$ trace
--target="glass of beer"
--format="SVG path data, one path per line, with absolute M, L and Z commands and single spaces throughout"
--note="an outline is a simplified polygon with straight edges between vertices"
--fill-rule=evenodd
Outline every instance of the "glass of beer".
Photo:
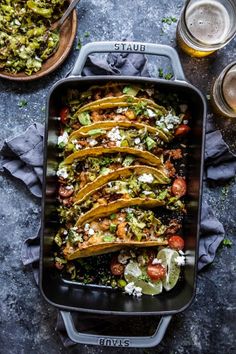
M 204 57 L 225 46 L 234 36 L 236 32 L 236 0 L 187 0 L 177 26 L 177 41 L 182 50 L 191 56 L 196 57 Z
M 236 62 L 233 62 L 226 67 L 221 73 L 215 81 L 212 88 L 211 101 L 214 111 L 222 116 L 230 118 L 236 118 Z

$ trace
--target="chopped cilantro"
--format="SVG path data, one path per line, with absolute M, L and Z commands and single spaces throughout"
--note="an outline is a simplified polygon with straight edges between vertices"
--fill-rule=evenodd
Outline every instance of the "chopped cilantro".
M 115 237 L 111 235 L 107 235 L 103 237 L 103 241 L 106 242 L 114 242 L 115 241 Z
M 171 25 L 173 23 L 177 22 L 177 19 L 175 17 L 169 16 L 171 17 L 163 17 L 162 19 L 162 23 L 167 23 L 165 24 Z
M 27 102 L 25 99 L 23 99 L 19 101 L 18 105 L 21 109 L 22 108 L 26 106 L 27 106 L 28 103 Z
M 110 215 L 110 219 L 113 220 L 115 219 L 117 215 L 115 213 Z
M 223 246 L 230 247 L 232 246 L 233 242 L 229 239 L 225 238 L 222 242 Z
M 163 78 L 167 80 L 169 80 L 173 77 L 173 73 L 169 72 L 165 74 L 164 73 L 163 69 L 162 68 L 158 68 L 158 74 L 159 78 Z
M 114 233 L 116 230 L 117 226 L 118 225 L 114 224 L 111 223 L 109 228 L 112 233 Z
M 77 48 L 76 49 L 80 50 L 82 48 L 83 42 L 83 41 L 81 37 L 78 39 Z
M 163 70 L 162 68 L 158 68 L 158 72 L 159 78 L 163 78 L 164 75 Z
M 169 80 L 173 77 L 173 74 L 171 73 L 167 73 L 166 75 L 165 73 L 164 79 Z
M 87 30 L 84 34 L 84 37 L 87 38 L 90 36 L 90 32 L 88 31 Z

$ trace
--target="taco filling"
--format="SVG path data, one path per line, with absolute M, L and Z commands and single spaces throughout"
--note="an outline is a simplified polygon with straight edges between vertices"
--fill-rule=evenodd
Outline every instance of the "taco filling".
M 66 258 L 71 259 L 97 254 L 101 254 L 107 251 L 111 252 L 125 246 L 145 247 L 159 245 L 166 245 L 168 242 L 166 235 L 167 226 L 162 223 L 160 219 L 156 218 L 152 210 L 144 210 L 139 208 L 129 207 L 130 208 L 121 209 L 116 212 L 106 217 L 102 217 L 80 225 L 71 227 L 68 229 L 62 228 L 57 236 L 57 238 L 65 239 L 65 245 L 63 252 Z

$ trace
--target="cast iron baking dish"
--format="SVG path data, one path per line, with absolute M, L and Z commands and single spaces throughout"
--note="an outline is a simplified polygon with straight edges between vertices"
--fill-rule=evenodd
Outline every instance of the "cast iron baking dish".
M 54 85 L 49 94 L 47 102 L 47 114 L 44 151 L 44 172 L 42 214 L 41 254 L 40 263 L 40 288 L 45 299 L 51 304 L 62 310 L 62 314 L 70 338 L 81 343 L 143 347 L 153 346 L 159 343 L 164 334 L 172 315 L 184 310 L 189 306 L 195 294 L 198 251 L 199 223 L 200 217 L 204 144 L 206 106 L 204 98 L 197 88 L 186 82 L 179 58 L 175 50 L 168 46 L 153 44 L 122 42 L 97 42 L 85 45 L 81 50 L 70 77 L 61 80 Z M 53 237 L 58 226 L 58 219 L 56 211 L 56 198 L 57 194 L 56 181 L 56 169 L 60 161 L 56 147 L 59 123 L 58 118 L 58 112 L 62 105 L 61 99 L 66 90 L 76 88 L 85 91 L 89 86 L 103 84 L 110 81 L 154 85 L 162 93 L 175 93 L 185 97 L 192 112 L 191 138 L 189 140 L 187 168 L 187 186 L 188 194 L 187 207 L 188 211 L 184 221 L 184 229 L 186 253 L 186 265 L 183 272 L 183 280 L 172 290 L 153 297 L 145 295 L 138 299 L 127 295 L 119 291 L 102 286 L 84 285 L 64 280 L 58 276 L 53 265 Z M 150 78 L 111 76 L 81 77 L 82 70 L 85 64 L 88 55 L 97 52 L 134 52 L 168 57 L 172 64 L 175 79 L 171 81 Z M 162 319 L 156 332 L 152 337 L 103 337 L 79 333 L 75 329 L 69 312 L 74 310 L 99 314 L 122 315 L 163 315 Z

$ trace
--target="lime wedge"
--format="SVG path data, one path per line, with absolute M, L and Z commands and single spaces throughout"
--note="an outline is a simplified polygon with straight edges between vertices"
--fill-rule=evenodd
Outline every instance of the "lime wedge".
M 142 289 L 142 293 L 148 295 L 156 295 L 161 293 L 162 291 L 163 285 L 162 287 L 162 282 L 160 281 L 154 283 L 148 282 L 144 280 L 139 279 L 139 277 L 143 275 L 142 271 L 137 263 L 131 260 L 125 268 L 124 275 L 125 279 L 128 283 L 133 282 L 135 287 L 139 287 Z
M 163 248 L 165 249 L 160 250 L 157 255 L 157 259 L 159 259 L 162 261 L 162 265 L 166 267 L 167 271 L 167 272 L 166 276 L 162 282 L 165 289 L 167 291 L 171 290 L 176 284 L 179 278 L 180 270 L 180 266 L 177 265 L 175 260 L 179 255 L 177 251 L 167 248 Z

